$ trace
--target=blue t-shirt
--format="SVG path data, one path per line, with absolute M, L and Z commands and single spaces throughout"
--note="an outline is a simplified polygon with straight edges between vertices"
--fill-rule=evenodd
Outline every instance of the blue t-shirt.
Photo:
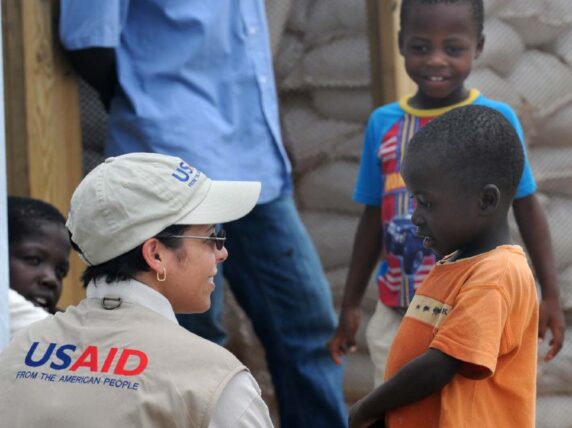
M 277 100 L 263 0 L 94 0 L 61 0 L 60 37 L 67 49 L 74 50 L 95 47 L 115 48 L 119 86 L 111 103 L 105 154 L 111 156 L 132 152 L 155 152 L 178 156 L 205 172 L 211 178 L 221 180 L 255 180 L 263 182 L 260 204 L 291 192 L 290 164 L 281 139 Z
M 402 156 L 409 141 L 418 130 L 434 118 L 456 107 L 469 104 L 486 106 L 501 112 L 514 127 L 524 147 L 524 136 L 520 122 L 511 107 L 504 103 L 488 99 L 473 88 L 467 100 L 455 105 L 439 109 L 424 110 L 411 108 L 407 99 L 380 107 L 371 114 L 367 127 L 358 177 L 354 193 L 354 200 L 365 205 L 379 206 L 384 235 L 383 250 L 384 259 L 380 266 L 377 280 L 380 298 L 384 304 L 394 307 L 407 307 L 415 292 L 436 261 L 436 256 L 432 251 L 423 247 L 422 241 L 415 237 L 415 228 L 411 221 L 411 216 L 414 207 L 400 174 Z M 515 197 L 522 198 L 533 194 L 536 190 L 536 186 L 525 151 L 525 160 L 523 172 Z

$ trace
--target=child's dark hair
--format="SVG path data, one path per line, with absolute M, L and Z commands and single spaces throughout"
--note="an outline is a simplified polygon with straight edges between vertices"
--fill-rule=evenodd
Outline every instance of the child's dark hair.
M 7 203 L 8 229 L 9 244 L 19 242 L 26 238 L 37 234 L 39 227 L 45 224 L 56 224 L 65 227 L 65 218 L 57 208 L 50 204 L 40 200 L 27 197 L 8 196 Z
M 434 159 L 442 166 L 443 172 L 453 180 L 457 180 L 464 189 L 479 188 L 487 184 L 496 184 L 508 201 L 512 201 L 521 178 L 524 164 L 524 153 L 522 145 L 514 128 L 502 114 L 495 110 L 487 107 L 472 105 L 453 109 L 432 121 L 415 134 L 408 145 L 407 154 L 420 154 L 429 159 Z
M 400 27 L 402 31 L 405 29 L 408 19 L 410 9 L 413 4 L 456 4 L 467 3 L 471 5 L 473 15 L 473 19 L 477 33 L 477 37 L 481 38 L 483 33 L 484 19 L 484 9 L 483 0 L 403 0 L 401 5 L 400 16 Z

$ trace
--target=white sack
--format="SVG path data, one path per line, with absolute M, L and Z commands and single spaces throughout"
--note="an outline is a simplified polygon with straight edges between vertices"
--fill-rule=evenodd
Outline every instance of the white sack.
M 537 402 L 536 428 L 570 428 L 572 419 L 572 409 L 570 396 L 562 395 L 550 396 L 538 397 Z
M 558 36 L 572 21 L 572 10 L 570 0 L 515 0 L 510 3 L 510 5 L 502 10 L 499 16 L 515 28 L 522 38 L 527 46 L 536 47 L 549 43 L 555 40 Z
M 369 86 L 370 82 L 370 75 L 368 42 L 365 35 L 337 39 L 327 44 L 314 48 L 306 54 L 303 61 L 304 67 L 304 82 L 313 87 L 324 87 L 339 86 L 344 87 Z
M 502 7 L 506 6 L 507 2 L 507 0 L 484 0 L 484 3 L 485 17 L 489 17 L 495 15 Z
M 572 394 L 572 372 L 569 368 L 572 367 L 572 346 L 565 342 L 564 346 L 555 359 L 546 364 L 543 359 L 549 349 L 549 343 L 552 333 L 548 330 L 545 337 L 545 341 L 539 346 L 537 376 L 537 393 L 540 397 L 541 395 L 568 394 Z M 565 335 L 569 338 L 572 333 L 572 329 L 568 328 Z
M 485 21 L 484 29 L 485 41 L 484 49 L 480 57 L 475 64 L 479 67 L 490 67 L 500 75 L 507 76 L 519 60 L 525 49 L 524 43 L 519 35 L 511 26 L 496 18 L 492 18 Z
M 304 34 L 307 28 L 308 15 L 311 3 L 314 1 L 312 0 L 292 0 L 292 5 L 290 9 L 290 15 L 287 21 L 286 26 L 287 29 L 297 33 Z
M 560 298 L 562 307 L 564 311 L 568 312 L 572 310 L 572 263 L 568 267 L 561 271 L 558 277 L 557 283 L 560 289 Z M 572 382 L 568 385 L 572 393 Z M 568 353 L 572 352 L 572 345 L 570 345 L 571 349 Z M 572 336 L 568 336 L 569 339 Z
M 347 267 L 343 267 L 325 272 L 332 289 L 335 308 L 340 308 L 342 302 L 343 294 L 349 268 Z M 378 266 L 376 266 L 366 287 L 366 290 L 361 304 L 361 308 L 366 316 L 370 317 L 374 313 L 377 302 L 379 298 L 379 294 L 375 278 Z
M 310 10 L 305 41 L 310 45 L 322 44 L 338 37 L 361 33 L 363 34 L 367 33 L 367 25 L 366 12 L 367 0 L 314 0 Z
M 309 100 L 295 100 L 282 104 L 282 115 L 284 142 L 292 161 L 296 174 L 300 173 L 314 166 L 328 158 L 335 147 L 339 144 L 363 129 L 361 124 L 337 121 L 320 118 L 317 114 L 308 107 Z
M 556 56 L 536 50 L 531 50 L 524 53 L 507 79 L 509 83 L 519 94 L 525 98 L 538 114 L 544 114 L 557 108 L 572 100 L 572 69 L 561 62 Z
M 489 98 L 504 102 L 510 105 L 514 108 L 517 108 L 521 102 L 517 93 L 511 86 L 507 80 L 502 78 L 489 68 L 475 68 L 466 81 L 466 86 L 470 88 L 476 88 Z
M 563 60 L 567 62 L 572 67 L 572 28 L 559 36 L 556 40 L 552 48 L 553 52 L 557 55 Z
M 290 32 L 285 32 L 279 44 L 274 63 L 279 90 L 293 90 L 301 88 L 303 84 L 302 60 L 304 55 L 304 47 L 301 38 Z
M 546 211 L 550 229 L 556 262 L 556 268 L 560 271 L 572 264 L 572 201 L 570 198 L 552 197 Z
M 568 147 L 535 146 L 529 150 L 528 154 L 531 166 L 540 191 L 544 193 L 572 197 L 572 146 Z
M 335 212 L 353 215 L 358 215 L 363 211 L 363 206 L 353 201 L 352 196 L 356 180 L 358 167 L 359 165 L 355 162 L 340 161 L 329 163 L 307 172 L 297 183 L 297 196 L 302 208 L 315 211 L 320 211 Z
M 306 211 L 302 211 L 301 215 L 303 222 L 308 230 L 320 256 L 324 269 L 327 271 L 347 266 L 349 262 L 351 254 L 354 235 L 357 227 L 358 218 L 353 216 Z
M 550 146 L 565 147 L 568 151 L 568 170 L 572 173 L 572 111 L 572 102 L 561 108 L 547 114 L 537 116 L 537 132 L 535 144 Z
M 365 125 L 364 128 L 355 133 L 351 134 L 334 146 L 331 154 L 333 159 L 339 159 L 344 160 L 355 161 L 359 162 L 361 158 L 364 138 L 364 133 Z
M 286 22 L 290 14 L 293 0 L 265 0 L 267 20 L 270 34 L 271 46 L 271 50 L 275 56 L 277 49 L 277 47 L 282 37 L 286 24 Z
M 314 108 L 321 116 L 334 119 L 346 121 L 354 121 L 362 123 L 364 126 L 373 108 L 373 102 L 370 87 L 364 88 L 317 88 L 312 91 L 312 103 Z

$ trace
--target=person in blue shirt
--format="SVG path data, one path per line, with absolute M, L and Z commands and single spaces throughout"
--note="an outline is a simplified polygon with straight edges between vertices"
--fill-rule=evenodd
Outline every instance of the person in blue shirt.
M 264 347 L 279 405 L 281 427 L 339 427 L 347 425 L 343 394 L 343 370 L 331 361 L 325 344 L 336 328 L 330 290 L 315 249 L 299 217 L 292 197 L 291 166 L 281 140 L 277 98 L 263 0 L 198 0 L 191 2 L 184 0 L 101 0 L 95 1 L 63 0 L 61 4 L 60 37 L 80 75 L 97 90 L 109 114 L 105 150 L 108 157 L 133 152 L 149 152 L 167 154 L 189 160 L 215 180 L 252 180 L 262 182 L 262 192 L 257 206 L 244 218 L 227 224 L 228 248 L 233 255 L 224 265 L 224 273 L 237 300 L 249 317 Z M 180 323 L 188 329 L 223 345 L 227 336 L 221 326 L 222 290 L 219 274 L 211 311 L 203 316 L 179 316 Z

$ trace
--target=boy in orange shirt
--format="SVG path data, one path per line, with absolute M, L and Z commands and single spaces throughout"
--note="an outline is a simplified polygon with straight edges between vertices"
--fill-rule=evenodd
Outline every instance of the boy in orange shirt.
M 387 427 L 506 427 L 533 428 L 535 418 L 535 392 L 538 316 L 538 305 L 534 279 L 522 249 L 511 244 L 507 215 L 521 176 L 524 160 L 523 150 L 513 126 L 498 111 L 482 106 L 467 106 L 452 110 L 429 123 L 415 135 L 408 145 L 402 167 L 402 175 L 416 205 L 411 219 L 424 246 L 445 257 L 436 264 L 413 298 L 389 352 L 384 383 L 353 406 L 350 412 L 350 428 L 366 427 L 378 421 L 378 426 L 384 422 Z

